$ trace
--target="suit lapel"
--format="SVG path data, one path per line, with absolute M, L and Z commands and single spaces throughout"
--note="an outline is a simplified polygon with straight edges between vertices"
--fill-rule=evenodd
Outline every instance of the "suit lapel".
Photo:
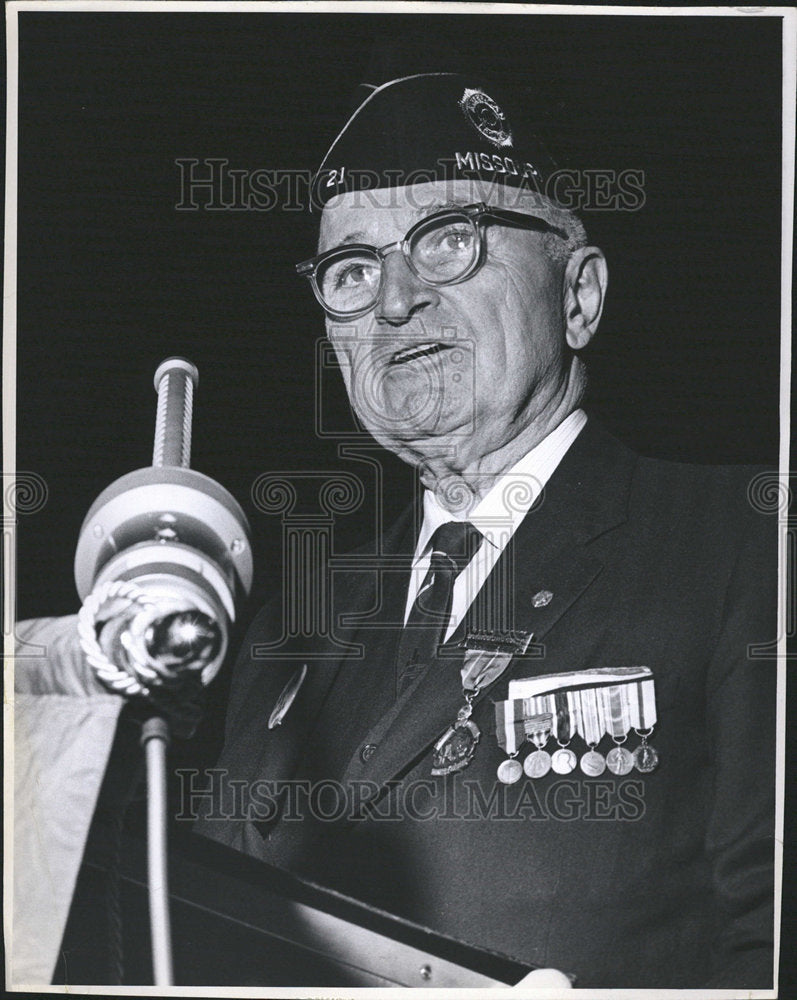
M 531 632 L 535 643 L 541 642 L 545 635 L 581 596 L 602 571 L 603 563 L 590 549 L 590 542 L 626 521 L 631 478 L 637 458 L 591 419 L 566 455 L 517 531 L 512 548 L 505 555 L 515 563 L 509 572 L 512 586 L 508 601 L 513 609 L 511 624 L 524 631 Z
M 263 631 L 257 618 L 243 644 L 249 651 L 249 664 L 243 668 L 253 672 L 252 682 L 240 686 L 245 693 L 234 710 L 234 722 L 227 727 L 236 737 L 226 743 L 220 764 L 250 776 L 253 780 L 265 774 L 280 780 L 293 778 L 309 751 L 312 735 L 344 664 L 357 657 L 358 618 L 368 616 L 382 601 L 382 581 L 372 568 L 379 561 L 373 553 L 359 551 L 347 557 L 344 565 L 335 567 L 332 559 L 330 616 L 331 634 L 302 639 L 301 655 L 294 646 L 289 648 L 290 659 L 286 660 L 266 649 L 259 651 L 256 639 Z M 306 661 L 308 669 L 305 679 L 279 725 L 269 730 L 269 719 L 282 693 Z M 399 548 L 413 520 L 410 506 L 382 539 L 382 554 L 392 554 Z
M 325 775 L 336 774 L 336 761 L 372 711 L 381 704 L 386 711 L 392 699 L 395 681 L 391 657 L 375 654 L 367 638 L 375 636 L 386 650 L 393 630 L 380 629 L 378 623 L 402 613 L 406 596 L 407 560 L 414 546 L 414 509 L 411 505 L 380 540 L 382 547 L 378 553 L 360 551 L 345 557 L 344 568 L 334 573 L 334 601 L 337 611 L 335 631 L 338 642 L 329 645 L 329 658 L 316 665 L 308 701 L 313 714 L 297 713 L 295 746 L 293 756 L 295 773 L 312 774 L 319 768 Z M 343 644 L 351 646 L 353 651 L 341 654 Z
M 548 631 L 576 603 L 602 571 L 602 561 L 588 550 L 588 543 L 626 520 L 629 489 L 636 457 L 590 419 L 556 470 L 543 493 L 525 518 L 490 576 L 511 581 L 502 594 L 490 593 L 486 584 L 474 602 L 474 617 L 477 624 L 498 601 L 511 609 L 507 619 L 515 628 L 533 634 L 532 643 L 540 643 Z M 389 712 L 386 731 L 366 777 L 381 785 L 409 770 L 454 720 L 458 709 L 463 703 L 460 675 L 462 656 L 450 648 L 464 636 L 465 625 L 454 634 L 447 645 L 449 654 L 437 658 Z M 536 669 L 533 648 L 530 655 L 514 660 L 509 673 L 521 670 L 527 675 L 544 672 L 541 666 Z

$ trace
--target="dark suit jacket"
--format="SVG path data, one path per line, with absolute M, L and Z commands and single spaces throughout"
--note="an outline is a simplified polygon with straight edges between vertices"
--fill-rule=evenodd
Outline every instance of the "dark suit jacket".
M 236 669 L 221 768 L 246 785 L 248 815 L 227 796 L 200 825 L 202 833 L 468 942 L 576 975 L 580 987 L 761 987 L 772 985 L 775 667 L 768 645 L 776 638 L 776 523 L 747 499 L 753 469 L 685 466 L 637 457 L 590 420 L 527 515 L 495 570 L 511 583 L 498 594 L 515 626 L 533 632 L 535 647 L 477 700 L 474 717 L 483 734 L 471 765 L 454 776 L 431 778 L 431 749 L 463 703 L 457 658 L 441 657 L 395 704 L 394 632 L 383 623 L 400 621 L 406 592 L 406 559 L 416 541 L 409 514 L 389 533 L 375 559 L 363 554 L 331 577 L 335 612 L 361 617 L 338 625 L 337 635 L 297 640 L 273 653 L 257 647 L 281 635 L 281 605 L 266 607 L 253 622 Z M 655 676 L 658 723 L 651 739 L 661 759 L 654 773 L 588 778 L 580 771 L 502 786 L 495 769 L 505 756 L 496 742 L 493 702 L 507 697 L 508 679 L 592 668 L 647 665 Z M 277 809 L 271 796 L 277 789 L 259 779 L 327 781 L 307 809 L 286 798 Z M 281 726 L 269 729 L 266 722 L 285 683 L 305 661 L 309 672 Z M 334 780 L 360 797 L 342 814 Z M 532 597 L 544 589 L 554 594 L 549 604 L 535 608 Z M 361 652 L 340 653 L 343 643 L 362 644 Z M 297 659 L 280 659 L 287 648 Z

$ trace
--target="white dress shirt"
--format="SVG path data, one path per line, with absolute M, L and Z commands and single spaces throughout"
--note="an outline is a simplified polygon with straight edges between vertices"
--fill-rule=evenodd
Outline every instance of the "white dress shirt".
M 405 608 L 405 623 L 430 565 L 431 557 L 430 539 L 440 525 L 455 520 L 469 521 L 482 533 L 484 539 L 470 562 L 456 579 L 453 590 L 451 618 L 445 636 L 446 641 L 451 636 L 486 580 L 507 544 L 554 471 L 586 423 L 587 417 L 582 409 L 573 412 L 509 470 L 498 478 L 489 491 L 470 512 L 459 514 L 450 512 L 439 503 L 434 493 L 428 490 L 423 494 L 424 517 L 415 552 Z

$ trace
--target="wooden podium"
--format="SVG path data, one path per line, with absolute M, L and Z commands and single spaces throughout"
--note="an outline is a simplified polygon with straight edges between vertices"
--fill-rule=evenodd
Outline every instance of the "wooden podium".
M 193 834 L 173 847 L 170 857 L 170 884 L 175 980 L 179 986 L 382 987 L 386 986 L 443 987 L 485 987 L 515 985 L 532 967 L 496 953 L 479 950 L 326 889 Z M 108 864 L 88 856 L 82 869 L 53 982 L 73 985 L 108 984 L 113 978 L 113 933 L 123 941 L 124 985 L 145 985 L 152 982 L 146 883 L 146 849 L 143 841 L 128 834 L 121 840 L 118 903 L 107 893 Z

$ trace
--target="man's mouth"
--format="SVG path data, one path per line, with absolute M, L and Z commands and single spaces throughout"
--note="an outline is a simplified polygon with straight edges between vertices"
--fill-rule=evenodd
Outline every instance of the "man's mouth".
M 394 353 L 389 361 L 390 365 L 399 365 L 406 364 L 421 358 L 430 356 L 449 349 L 451 345 L 434 342 L 429 342 L 402 349 Z

